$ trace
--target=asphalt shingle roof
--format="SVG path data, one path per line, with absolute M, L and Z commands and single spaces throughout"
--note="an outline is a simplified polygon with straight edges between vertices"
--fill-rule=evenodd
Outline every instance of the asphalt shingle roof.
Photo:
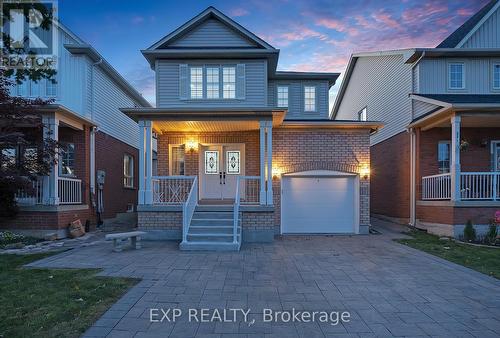
M 432 99 L 453 104 L 471 104 L 475 103 L 479 104 L 483 103 L 485 104 L 496 103 L 500 103 L 500 94 L 416 94 L 416 95 L 431 99 Z

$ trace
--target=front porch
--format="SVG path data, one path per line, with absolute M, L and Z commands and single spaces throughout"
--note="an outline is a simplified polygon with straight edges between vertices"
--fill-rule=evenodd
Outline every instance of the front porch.
M 138 222 L 139 229 L 148 231 L 148 237 L 152 239 L 181 239 L 181 249 L 200 249 L 239 250 L 244 232 L 246 240 L 272 241 L 274 234 L 273 186 L 272 181 L 273 123 L 281 123 L 284 111 L 242 109 L 238 111 L 219 112 L 217 116 L 200 111 L 191 113 L 165 112 L 160 116 L 137 117 L 140 128 Z M 157 143 L 157 154 L 153 154 L 152 145 L 154 137 Z

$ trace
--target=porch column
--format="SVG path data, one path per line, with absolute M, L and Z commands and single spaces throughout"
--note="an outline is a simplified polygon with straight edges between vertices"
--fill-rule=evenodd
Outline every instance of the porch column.
M 267 205 L 273 205 L 273 199 L 272 176 L 272 121 L 268 121 L 267 124 Z
M 59 163 L 58 148 L 56 148 L 54 158 L 55 156 L 55 161 L 51 165 L 50 172 L 49 176 L 45 176 L 43 179 L 43 203 L 50 205 L 59 205 L 58 183 Z M 52 140 L 56 142 L 60 139 L 58 138 L 59 124 L 59 120 L 53 115 L 47 115 L 42 117 L 43 127 L 43 134 L 44 140 L 48 139 Z
M 265 137 L 266 121 L 260 121 L 260 140 L 259 144 L 260 148 L 260 196 L 259 200 L 261 206 L 266 204 L 265 176 Z
M 138 183 L 139 187 L 138 196 L 138 204 L 141 205 L 145 204 L 144 194 L 145 188 L 145 121 L 139 121 L 139 149 L 138 156 L 139 154 L 138 177 Z
M 153 150 L 152 143 L 152 121 L 145 121 L 145 181 L 145 204 L 149 205 L 153 204 L 153 199 L 152 176 L 152 162 L 153 164 L 152 157 L 153 153 L 152 148 Z
M 450 171 L 451 177 L 451 201 L 459 201 L 461 198 L 460 175 L 461 170 L 460 163 L 460 144 L 461 140 L 460 133 L 461 118 L 460 115 L 454 114 L 451 119 L 451 134 L 452 132 L 451 145 Z

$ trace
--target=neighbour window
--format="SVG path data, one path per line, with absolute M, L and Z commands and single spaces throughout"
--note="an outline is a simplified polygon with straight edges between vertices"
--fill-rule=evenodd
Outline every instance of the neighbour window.
M 305 86 L 304 89 L 304 110 L 307 112 L 316 111 L 316 87 L 312 86 Z
M 496 89 L 500 89 L 500 63 L 496 63 L 498 64 L 494 64 L 493 69 L 493 88 Z
M 173 176 L 180 176 L 185 175 L 185 146 L 183 145 L 177 145 L 175 146 L 171 146 L 170 157 L 170 175 Z
M 46 82 L 46 89 L 45 87 L 47 97 L 53 97 L 57 95 L 57 84 L 49 79 L 47 79 Z
M 288 107 L 288 86 L 278 86 L 277 89 L 277 106 L 280 107 Z
M 219 97 L 219 67 L 208 67 L 206 70 L 207 95 L 207 98 L 218 99 Z
M 450 171 L 450 141 L 440 141 L 438 144 L 438 162 L 439 172 L 440 174 L 449 173 Z
M 17 148 L 4 148 L 0 151 L 2 152 L 1 158 L 1 162 L 2 168 L 6 168 L 15 166 L 17 159 Z
M 223 72 L 223 98 L 228 99 L 234 99 L 236 95 L 236 68 L 232 66 L 230 67 L 224 67 L 222 68 Z
M 74 171 L 75 163 L 75 147 L 73 143 L 65 143 L 61 148 L 60 174 L 63 175 L 67 175 L 71 176 L 75 175 Z
M 131 188 L 133 188 L 134 184 L 134 160 L 132 156 L 128 154 L 124 154 L 123 166 L 124 170 L 124 187 Z
M 190 91 L 191 95 L 190 95 L 192 99 L 199 99 L 203 98 L 203 68 L 201 67 L 191 67 L 190 70 Z
M 449 64 L 449 88 L 452 89 L 464 89 L 465 87 L 465 73 L 464 69 L 465 67 L 464 63 L 453 63 Z
M 361 121 L 367 121 L 367 109 L 366 107 L 364 108 L 360 111 L 358 113 L 358 120 Z
M 24 81 L 20 84 L 17 84 L 17 96 L 26 97 L 28 97 L 30 93 L 29 92 L 29 81 Z

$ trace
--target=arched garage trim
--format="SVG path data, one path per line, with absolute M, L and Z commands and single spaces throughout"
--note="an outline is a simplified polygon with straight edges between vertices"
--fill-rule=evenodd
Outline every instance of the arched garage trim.
M 317 170 L 322 170 L 340 172 L 355 174 L 359 174 L 359 164 L 341 163 L 337 162 L 319 161 L 312 161 L 308 162 L 295 163 L 281 168 L 281 174 L 287 174 L 299 172 L 303 172 Z

